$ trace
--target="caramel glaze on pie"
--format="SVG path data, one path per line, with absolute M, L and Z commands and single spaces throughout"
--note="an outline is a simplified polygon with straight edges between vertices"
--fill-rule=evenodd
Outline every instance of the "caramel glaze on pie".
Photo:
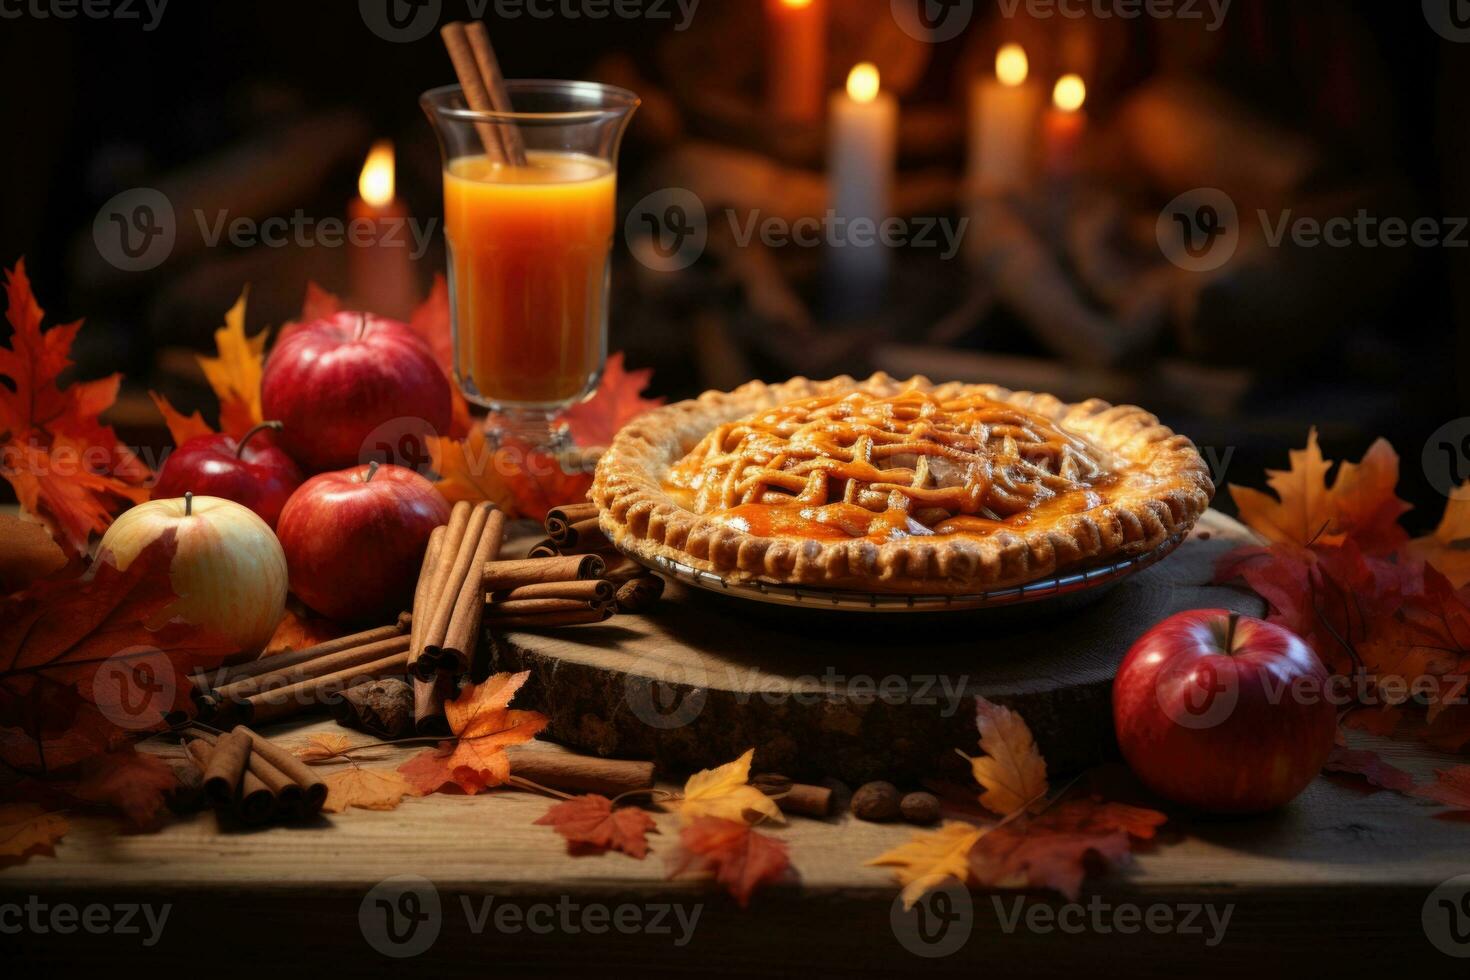
M 1054 398 L 981 385 L 933 385 L 920 377 L 903 383 L 879 374 L 867 380 L 793 381 L 780 386 L 755 385 L 654 411 L 623 430 L 601 463 L 593 493 L 604 529 L 622 549 L 645 557 L 664 556 L 738 580 L 919 593 L 965 593 L 1023 583 L 1064 569 L 1146 551 L 1189 529 L 1211 500 L 1213 486 L 1194 446 L 1141 409 L 1092 401 L 1069 406 Z

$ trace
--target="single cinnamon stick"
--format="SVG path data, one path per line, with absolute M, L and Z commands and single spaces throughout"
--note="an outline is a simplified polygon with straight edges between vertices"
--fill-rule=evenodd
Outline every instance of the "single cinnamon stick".
M 251 662 L 195 678 L 196 688 L 206 694 L 211 689 L 247 678 L 283 670 L 325 656 L 405 634 L 411 626 L 413 616 L 403 613 L 395 624 L 376 628 L 331 640 L 303 649 L 261 658 Z
M 619 613 L 636 613 L 641 612 L 654 605 L 662 595 L 665 587 L 664 580 L 656 575 L 646 574 L 631 579 L 618 588 L 616 594 L 616 603 Z
M 522 586 L 550 582 L 561 582 L 602 578 L 606 565 L 601 557 L 594 555 L 573 555 L 560 557 L 498 561 L 486 563 L 482 587 L 489 593 L 511 590 Z
M 253 751 L 250 757 L 248 773 L 258 779 L 275 797 L 277 813 L 293 818 L 302 815 L 304 811 L 304 799 L 301 787 L 280 769 L 257 753 Z
M 605 580 L 578 580 L 580 581 L 540 583 L 493 594 L 493 601 L 500 603 L 538 599 L 577 599 L 602 604 L 612 602 L 616 595 L 616 589 L 612 583 Z
M 238 726 L 235 731 L 243 731 L 251 741 L 253 754 L 260 756 L 291 779 L 301 791 L 307 815 L 318 812 L 325 801 L 328 791 L 325 782 L 308 766 L 287 750 L 243 726 Z
M 560 538 L 553 537 L 564 553 L 584 553 L 602 550 L 611 547 L 611 543 L 601 529 L 597 518 L 593 517 L 568 525 Z
M 214 746 L 204 776 L 205 793 L 216 807 L 230 806 L 234 799 L 242 778 L 248 766 L 251 744 L 247 736 L 231 733 L 221 738 Z
M 430 630 L 438 602 L 448 587 L 458 553 L 475 508 L 469 501 L 460 501 L 454 507 L 439 550 L 436 556 L 434 568 L 425 597 L 425 607 L 419 629 L 415 631 L 416 641 L 410 652 L 410 662 L 419 670 L 418 661 L 423 658 L 431 639 Z M 431 665 L 423 665 L 426 670 Z
M 445 704 L 457 695 L 458 684 L 453 674 L 441 672 L 429 679 L 413 678 L 414 704 L 414 726 L 416 734 L 420 736 L 445 737 L 450 736 L 450 729 L 445 713 Z
M 407 651 L 374 662 L 345 669 L 332 674 L 252 695 L 237 703 L 246 721 L 261 724 L 297 715 L 317 707 L 329 705 L 332 697 L 356 683 L 389 676 L 402 676 L 408 669 Z
M 549 536 L 554 522 L 562 526 L 568 526 L 578 522 L 598 517 L 598 510 L 597 505 L 590 502 L 580 502 L 567 504 L 550 510 L 547 514 L 545 523 Z
M 533 616 L 546 614 L 575 612 L 601 608 L 603 604 L 579 599 L 539 598 L 492 603 L 486 610 L 486 620 L 491 623 L 496 623 L 508 617 Z
M 477 112 L 493 112 L 494 108 L 489 92 L 481 76 L 480 69 L 466 32 L 465 25 L 459 22 L 446 24 L 441 30 L 441 36 L 452 62 L 468 107 Z M 492 161 L 504 162 L 510 159 L 503 144 L 497 127 L 488 122 L 477 122 L 476 126 L 484 146 L 487 158 Z
M 785 794 L 776 797 L 775 801 L 780 809 L 784 812 L 820 818 L 825 818 L 830 814 L 832 792 L 829 787 L 806 784 L 793 783 Z
M 558 557 L 562 554 L 554 541 L 547 539 L 532 546 L 527 553 L 527 557 L 532 559 L 541 558 Z
M 499 558 L 507 519 L 502 511 L 496 510 L 487 514 L 478 541 L 448 623 L 442 643 L 436 648 L 430 647 L 436 654 L 435 658 L 440 667 L 454 673 L 463 673 L 468 671 L 473 658 L 485 605 L 483 582 L 484 569 L 487 563 Z
M 430 606 L 431 613 L 423 635 L 422 653 L 414 665 L 414 676 L 426 677 L 431 668 L 438 669 L 449 627 L 476 555 L 480 553 L 485 529 L 492 513 L 496 513 L 492 504 L 483 503 L 473 507 L 463 532 L 457 539 L 452 530 L 446 534 L 440 561 L 442 566 L 444 560 L 443 555 L 453 551 L 453 562 L 442 584 L 432 595 Z
M 486 624 L 500 630 L 519 629 L 535 630 L 601 623 L 612 617 L 614 610 L 610 607 L 590 607 L 584 611 L 560 612 L 535 615 L 520 615 L 495 618 L 487 617 Z
M 398 635 L 387 639 L 311 660 L 292 668 L 243 679 L 215 690 L 213 694 L 216 701 L 237 701 L 258 693 L 334 673 L 361 664 L 374 662 L 408 650 L 411 640 L 410 636 Z
M 620 586 L 633 579 L 646 574 L 648 570 L 641 564 L 620 554 L 615 553 L 606 560 L 608 565 L 602 577 Z
M 650 762 L 615 760 L 579 755 L 566 752 L 519 748 L 508 749 L 513 775 L 559 790 L 581 793 L 595 793 L 611 797 L 627 792 L 650 789 L 654 786 L 654 764 Z
M 472 21 L 465 30 L 481 77 L 494 110 L 499 113 L 512 113 L 514 109 L 508 90 L 486 27 L 483 21 Z M 507 161 L 516 166 L 527 166 L 526 150 L 522 136 L 516 125 L 506 122 L 496 128 Z
M 410 669 L 413 670 L 423 651 L 423 632 L 430 602 L 429 597 L 447 530 L 447 526 L 440 526 L 431 533 L 416 586 L 413 609 L 414 615 L 410 646 Z

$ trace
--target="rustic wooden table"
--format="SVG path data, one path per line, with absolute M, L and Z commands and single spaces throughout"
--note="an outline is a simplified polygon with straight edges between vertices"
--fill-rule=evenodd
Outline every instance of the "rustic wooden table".
M 644 862 L 619 854 L 572 858 L 551 829 L 532 825 L 550 802 L 523 792 L 411 799 L 394 811 L 326 815 L 313 824 L 222 833 L 212 812 L 182 819 L 151 835 L 123 835 L 109 818 L 77 816 L 55 853 L 0 872 L 0 935 L 26 964 L 147 965 L 160 973 L 255 974 L 275 966 L 341 975 L 390 969 L 396 958 L 425 975 L 644 973 L 791 974 L 949 972 L 1158 974 L 1183 967 L 1203 976 L 1313 969 L 1341 977 L 1395 968 L 1464 977 L 1467 962 L 1440 951 L 1441 946 L 1470 956 L 1470 906 L 1441 905 L 1435 887 L 1470 870 L 1470 827 L 1429 804 L 1370 790 L 1348 777 L 1321 777 L 1288 809 L 1260 818 L 1211 822 L 1179 816 L 1128 871 L 1091 879 L 1074 906 L 1048 893 L 978 893 L 933 906 L 924 920 L 897 911 L 890 872 L 862 863 L 905 840 L 912 828 L 864 823 L 845 815 L 828 821 L 795 818 L 776 834 L 788 842 L 798 880 L 759 892 L 748 911 L 698 880 L 667 879 L 678 824 L 665 814 Z M 1354 737 L 1423 780 L 1453 761 L 1413 742 Z M 268 733 L 289 746 L 318 731 L 342 731 L 327 720 L 271 728 Z M 368 766 L 389 766 L 416 750 L 403 748 Z

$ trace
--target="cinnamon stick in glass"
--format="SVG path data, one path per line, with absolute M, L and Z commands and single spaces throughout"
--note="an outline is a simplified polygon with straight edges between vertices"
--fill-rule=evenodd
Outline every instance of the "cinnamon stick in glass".
M 528 585 L 551 582 L 562 582 L 602 578 L 607 565 L 599 555 L 571 555 L 559 557 L 496 561 L 487 563 L 484 568 L 483 589 L 489 593 L 510 590 Z
M 482 21 L 471 21 L 466 28 L 467 37 L 482 80 L 494 111 L 500 113 L 510 113 L 514 111 L 507 87 L 485 25 Z M 497 127 L 497 133 L 507 161 L 513 165 L 523 167 L 527 165 L 526 150 L 522 136 L 516 125 L 507 123 Z
M 470 44 L 464 24 L 455 22 L 445 25 L 441 30 L 441 36 L 452 62 L 468 107 L 477 112 L 492 112 L 494 108 L 489 92 L 481 75 L 474 51 Z M 505 162 L 510 159 L 496 126 L 487 121 L 476 123 L 488 160 Z

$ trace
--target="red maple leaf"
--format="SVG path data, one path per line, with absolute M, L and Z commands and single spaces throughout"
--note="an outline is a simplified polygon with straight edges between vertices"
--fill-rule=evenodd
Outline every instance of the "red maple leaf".
M 713 874 L 716 881 L 732 894 L 742 908 L 747 907 L 752 894 L 761 884 L 781 880 L 791 868 L 787 846 L 781 841 L 756 831 L 746 822 L 706 816 L 696 818 L 681 831 L 680 840 L 682 851 L 671 874 L 677 876 L 691 870 Z
M 651 382 L 652 369 L 629 371 L 625 369 L 623 352 L 616 352 L 609 357 L 598 389 L 590 398 L 564 412 L 562 418 L 567 424 L 574 442 L 581 448 L 607 447 L 621 428 L 639 415 L 664 403 L 663 399 L 644 399 L 641 394 Z
M 1450 769 L 1435 771 L 1435 782 L 1418 787 L 1413 794 L 1460 810 L 1470 810 L 1470 766 L 1458 766 Z
M 1005 888 L 1050 888 L 1074 901 L 1091 864 L 1117 868 L 1131 861 L 1131 838 L 1149 839 L 1167 819 L 1163 814 L 1129 805 L 1086 799 L 1061 802 L 1037 817 L 1023 817 L 992 829 L 977 841 L 968 855 L 971 878 L 981 886 Z
M 116 401 L 121 375 L 61 386 L 58 379 L 72 364 L 69 353 L 82 321 L 43 329 L 44 313 L 34 297 L 23 260 L 6 274 L 7 318 L 13 329 L 10 346 L 0 348 L 0 472 L 12 485 L 22 507 L 46 523 L 56 537 L 76 554 L 86 552 L 91 533 L 104 531 L 114 515 L 130 504 L 147 499 L 148 470 L 98 418 Z
M 1330 772 L 1344 773 L 1359 776 L 1373 786 L 1407 794 L 1413 790 L 1415 783 L 1413 776 L 1387 762 L 1377 753 L 1370 750 L 1354 749 L 1339 746 L 1334 748 L 1324 768 Z
M 574 854 L 599 853 L 609 850 L 618 850 L 642 860 L 648 853 L 647 833 L 657 826 L 649 814 L 635 807 L 615 807 L 612 800 L 600 795 L 586 794 L 554 805 L 534 824 L 552 826 L 568 841 L 568 850 Z

